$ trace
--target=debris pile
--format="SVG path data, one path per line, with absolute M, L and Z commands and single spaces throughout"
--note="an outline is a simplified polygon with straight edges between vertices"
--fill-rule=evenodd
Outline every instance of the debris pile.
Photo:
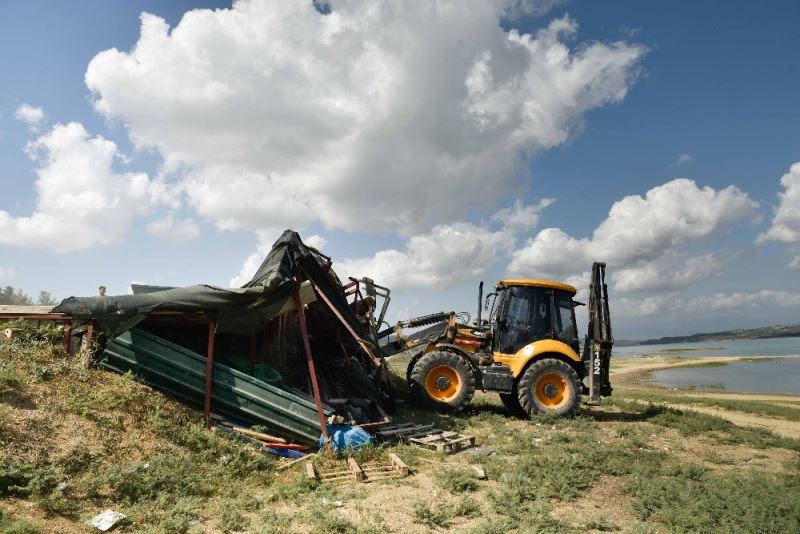
M 74 335 L 94 338 L 103 366 L 119 372 L 132 371 L 150 384 L 188 402 L 203 405 L 209 423 L 212 411 L 250 425 L 261 425 L 274 437 L 311 445 L 327 430 L 324 421 L 332 414 L 342 415 L 348 424 L 387 422 L 394 405 L 387 372 L 376 338 L 376 295 L 388 299 L 388 290 L 364 280 L 343 285 L 332 268 L 331 258 L 304 244 L 297 233 L 288 229 L 276 242 L 251 281 L 240 288 L 222 288 L 206 285 L 177 288 L 134 285 L 134 295 L 86 297 L 69 297 L 52 311 L 72 317 Z M 387 309 L 384 301 L 380 319 Z

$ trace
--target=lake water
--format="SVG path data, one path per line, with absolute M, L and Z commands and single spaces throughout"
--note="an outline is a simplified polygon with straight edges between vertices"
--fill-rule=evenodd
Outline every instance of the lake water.
M 730 392 L 769 393 L 779 393 L 800 394 L 800 358 L 783 357 L 768 361 L 737 362 L 717 367 L 676 368 L 657 371 L 652 375 L 654 383 L 665 387 L 678 388 L 692 387 Z
M 767 361 L 737 362 L 722 366 L 666 369 L 654 372 L 652 378 L 654 383 L 666 387 L 682 388 L 689 387 L 735 392 L 800 394 L 800 337 L 753 340 L 728 340 L 691 343 L 636 346 L 613 348 L 614 358 L 697 358 L 719 356 L 769 356 L 775 358 Z

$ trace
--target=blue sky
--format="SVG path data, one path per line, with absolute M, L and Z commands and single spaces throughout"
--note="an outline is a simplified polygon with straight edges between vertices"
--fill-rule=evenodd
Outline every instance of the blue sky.
M 7 212 L 6 240 L 0 237 L 0 281 L 34 293 L 45 288 L 59 297 L 92 294 L 101 282 L 113 293 L 125 293 L 131 281 L 176 285 L 210 283 L 225 286 L 248 270 L 283 227 L 293 227 L 310 236 L 343 267 L 394 282 L 394 318 L 452 308 L 473 311 L 477 282 L 514 274 L 565 278 L 579 285 L 592 259 L 609 261 L 617 336 L 646 337 L 797 321 L 800 302 L 799 270 L 789 266 L 800 248 L 800 227 L 794 217 L 800 185 L 789 168 L 800 159 L 800 6 L 795 2 L 746 3 L 742 2 L 516 2 L 535 9 L 525 13 L 443 10 L 429 14 L 412 0 L 369 12 L 353 1 L 331 2 L 332 14 L 365 30 L 318 40 L 331 19 L 281 2 L 235 6 L 246 21 L 220 11 L 181 22 L 184 12 L 201 8 L 231 9 L 230 2 L 0 2 L 0 212 Z M 73 228 L 51 200 L 47 218 L 23 219 L 35 213 L 43 191 L 36 181 L 68 191 L 86 157 L 99 157 L 89 141 L 97 136 L 115 142 L 113 162 L 84 186 L 120 196 L 120 205 L 104 208 Z M 609 235 L 587 242 L 618 200 L 656 190 L 640 211 L 621 210 L 606 225 Z M 180 36 L 162 41 L 142 34 L 141 11 L 161 17 Z M 156 51 L 136 58 L 141 69 L 130 70 L 133 46 L 153 38 Z M 539 48 L 525 48 L 498 27 L 532 37 Z M 22 105 L 43 110 L 43 119 L 17 120 Z M 545 59 L 549 53 L 566 50 L 572 59 L 554 66 Z M 506 208 L 525 216 L 523 225 L 494 215 Z M 128 187 L 134 175 L 147 179 L 147 193 Z M 545 110 L 528 122 L 518 117 L 538 105 Z M 577 249 L 554 260 L 544 237 L 558 250 Z M 39 159 L 32 161 L 25 146 L 37 140 Z M 29 226 L 53 220 L 64 232 Z M 83 129 L 59 130 L 58 125 L 79 122 Z M 297 183 L 298 195 L 280 193 Z M 450 27 L 472 28 L 462 36 Z M 97 56 L 115 47 L 121 54 Z

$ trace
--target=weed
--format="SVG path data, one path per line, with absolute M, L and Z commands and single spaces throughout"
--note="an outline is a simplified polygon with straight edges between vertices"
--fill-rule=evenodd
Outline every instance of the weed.
M 307 511 L 306 518 L 311 527 L 311 531 L 316 534 L 377 534 L 383 531 L 362 522 L 361 524 L 355 523 L 340 513 L 338 510 L 325 508 L 320 505 L 316 504 Z
M 226 533 L 233 531 L 238 531 L 243 530 L 247 527 L 249 523 L 242 513 L 236 507 L 224 507 L 219 515 L 218 526 L 221 530 Z
M 10 514 L 10 513 L 0 508 L 0 534 L 39 534 L 42 532 L 40 528 L 26 519 L 14 519 Z
M 14 390 L 18 390 L 22 388 L 24 383 L 22 377 L 16 372 L 3 362 L 0 362 L 0 395 Z
M 2 444 L 5 440 L 13 435 L 15 430 L 12 421 L 12 414 L 13 412 L 11 408 L 4 404 L 0 404 L 0 444 Z
M 497 519 L 487 519 L 475 525 L 470 527 L 469 532 L 472 534 L 507 534 L 508 532 L 512 532 L 518 527 L 517 523 L 507 518 L 501 518 Z
M 267 508 L 261 515 L 258 520 L 259 522 L 256 532 L 271 533 L 277 531 L 287 531 L 288 527 L 292 524 L 292 515 L 284 513 L 279 513 Z
M 197 466 L 196 460 L 188 455 L 180 455 L 164 453 L 150 458 L 147 462 L 130 465 L 116 466 L 112 467 L 106 477 L 106 482 L 116 496 L 132 503 L 155 499 L 164 495 L 175 496 L 205 496 L 213 493 L 206 473 L 201 466 Z
M 270 489 L 266 496 L 266 502 L 281 501 L 286 501 L 295 502 L 301 500 L 308 494 L 315 491 L 320 485 L 318 481 L 314 479 L 310 479 L 303 475 L 298 475 L 288 480 L 275 483 Z
M 448 469 L 441 472 L 437 477 L 440 485 L 452 493 L 457 493 L 472 492 L 478 489 L 478 482 L 474 472 L 461 469 Z
M 587 530 L 596 530 L 604 532 L 616 531 L 619 530 L 619 527 L 604 517 L 599 517 L 601 518 L 589 520 L 584 527 Z
M 452 517 L 449 512 L 449 509 L 441 505 L 432 507 L 426 501 L 417 501 L 412 506 L 412 514 L 415 522 L 434 528 L 438 527 L 443 528 L 447 528 Z
M 639 477 L 631 479 L 627 486 L 629 491 L 639 499 L 632 505 L 640 520 L 659 522 L 676 531 L 689 532 L 714 532 L 765 533 L 800 532 L 800 476 L 795 473 L 788 475 L 767 475 L 753 472 L 746 475 L 735 474 L 722 477 L 693 466 L 671 469 L 662 476 Z

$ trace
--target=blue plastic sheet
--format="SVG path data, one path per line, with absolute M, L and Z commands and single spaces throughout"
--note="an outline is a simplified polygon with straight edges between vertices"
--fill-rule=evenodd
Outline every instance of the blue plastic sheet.
M 347 425 L 328 425 L 327 430 L 331 445 L 334 450 L 341 450 L 349 448 L 357 449 L 374 442 L 373 436 L 360 427 Z M 321 435 L 318 444 L 321 450 L 324 446 L 323 437 Z

